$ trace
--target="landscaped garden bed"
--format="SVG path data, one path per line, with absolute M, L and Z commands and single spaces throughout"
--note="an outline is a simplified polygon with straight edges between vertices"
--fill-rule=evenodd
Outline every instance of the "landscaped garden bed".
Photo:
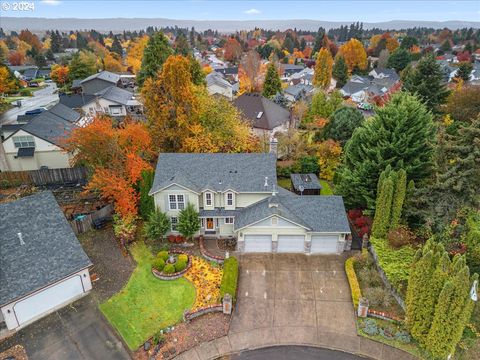
M 176 250 L 171 250 L 169 251 L 160 251 L 157 255 L 152 265 L 152 273 L 158 278 L 162 280 L 173 280 L 177 279 L 181 277 L 189 270 L 192 265 L 192 257 L 180 251 Z

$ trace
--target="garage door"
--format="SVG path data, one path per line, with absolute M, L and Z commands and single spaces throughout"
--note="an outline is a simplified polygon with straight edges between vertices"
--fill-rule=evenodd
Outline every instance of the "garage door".
M 272 249 L 271 244 L 272 240 L 271 235 L 245 235 L 245 252 L 271 252 Z
M 339 239 L 338 235 L 313 235 L 311 242 L 311 253 L 323 254 L 336 253 L 337 249 L 338 239 Z
M 46 289 L 38 293 L 18 302 L 14 306 L 14 310 L 18 321 L 20 325 L 47 312 L 57 306 L 65 303 L 84 292 L 80 276 L 76 276 L 71 278 Z
M 305 239 L 303 235 L 278 235 L 278 243 L 277 252 L 288 253 L 293 253 L 304 252 L 304 239 Z

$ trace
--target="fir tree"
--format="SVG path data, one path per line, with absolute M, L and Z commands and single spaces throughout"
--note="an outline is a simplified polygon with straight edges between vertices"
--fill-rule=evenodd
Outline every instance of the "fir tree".
M 439 64 L 435 60 L 434 56 L 429 54 L 424 57 L 420 60 L 415 68 L 408 71 L 403 80 L 403 88 L 407 91 L 419 97 L 426 105 L 429 109 L 434 111 L 445 102 L 449 94 L 448 90 L 443 82 L 443 74 Z
M 461 62 L 456 73 L 456 77 L 461 79 L 466 82 L 470 80 L 470 76 L 473 69 L 473 67 L 472 63 L 468 62 Z
M 387 66 L 389 68 L 393 68 L 398 72 L 402 71 L 403 69 L 407 67 L 411 60 L 410 52 L 407 50 L 401 47 L 399 47 L 393 51 L 389 58 L 388 57 Z
M 184 208 L 186 209 L 181 210 L 179 214 L 178 221 L 177 229 L 185 238 L 190 239 L 200 230 L 200 223 L 199 214 L 191 203 L 187 203 L 189 204 Z
M 334 64 L 332 69 L 332 73 L 333 77 L 337 82 L 337 88 L 343 87 L 346 83 L 348 80 L 348 69 L 347 65 L 343 56 L 337 56 Z
M 397 174 L 395 183 L 394 192 L 392 203 L 390 223 L 390 229 L 396 229 L 399 225 L 406 194 L 406 188 L 407 184 L 406 173 L 404 169 L 400 169 Z
M 394 182 L 391 176 L 381 180 L 380 190 L 377 197 L 375 215 L 372 227 L 372 236 L 378 238 L 385 238 L 388 230 L 391 210 L 394 187 Z
M 123 50 L 120 42 L 117 36 L 114 36 L 111 48 L 111 51 L 119 55 L 120 56 L 122 56 Z
M 140 189 L 139 212 L 143 219 L 147 219 L 150 214 L 155 211 L 155 206 L 154 202 L 153 197 L 149 195 L 149 192 L 152 187 L 154 178 L 154 171 L 143 171 L 141 175 L 141 179 L 139 185 Z
M 137 77 L 137 81 L 141 87 L 147 78 L 152 78 L 156 77 L 157 73 L 161 68 L 163 64 L 169 56 L 173 53 L 172 49 L 169 44 L 167 39 L 162 32 L 155 32 L 150 38 L 144 51 L 141 68 Z
M 280 78 L 275 64 L 272 61 L 268 66 L 263 87 L 263 91 L 262 93 L 264 97 L 270 98 L 281 92 L 282 88 Z

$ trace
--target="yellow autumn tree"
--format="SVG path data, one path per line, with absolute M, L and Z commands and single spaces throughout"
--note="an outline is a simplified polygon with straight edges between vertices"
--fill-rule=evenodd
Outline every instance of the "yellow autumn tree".
M 127 64 L 131 69 L 133 73 L 137 74 L 141 67 L 143 55 L 144 50 L 150 38 L 146 35 L 133 42 L 131 42 L 129 47 L 128 47 L 126 60 Z
M 313 85 L 324 88 L 328 88 L 331 82 L 333 65 L 333 59 L 331 54 L 329 50 L 324 48 L 321 48 L 317 56 L 313 81 Z
M 117 54 L 111 52 L 107 52 L 103 60 L 103 69 L 108 71 L 117 72 L 121 72 L 124 70 L 124 66 L 122 64 L 120 59 L 119 59 Z
M 360 70 L 366 70 L 368 65 L 367 56 L 366 52 L 363 45 L 359 40 L 353 38 L 344 44 L 339 48 L 339 52 L 344 58 L 350 73 L 356 68 Z

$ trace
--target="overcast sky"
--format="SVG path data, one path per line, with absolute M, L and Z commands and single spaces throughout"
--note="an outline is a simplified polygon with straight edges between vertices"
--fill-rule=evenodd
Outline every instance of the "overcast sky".
M 480 21 L 480 1 L 476 0 L 468 1 L 394 1 L 390 0 L 366 1 L 318 1 L 314 0 L 308 1 L 280 0 L 244 1 L 184 0 L 170 1 L 100 0 L 65 0 L 59 1 L 55 0 L 33 1 L 36 9 L 28 11 L 12 11 L 13 3 L 21 0 L 8 1 L 0 0 L 2 4 L 0 16 L 1 27 L 1 16 L 26 16 L 56 18 L 65 17 L 88 18 L 97 18 L 134 17 L 207 20 L 292 19 L 308 19 L 330 21 L 352 21 L 375 22 L 394 20 L 421 20 L 444 21 L 449 20 Z M 4 3 L 9 3 L 9 10 L 5 11 Z

